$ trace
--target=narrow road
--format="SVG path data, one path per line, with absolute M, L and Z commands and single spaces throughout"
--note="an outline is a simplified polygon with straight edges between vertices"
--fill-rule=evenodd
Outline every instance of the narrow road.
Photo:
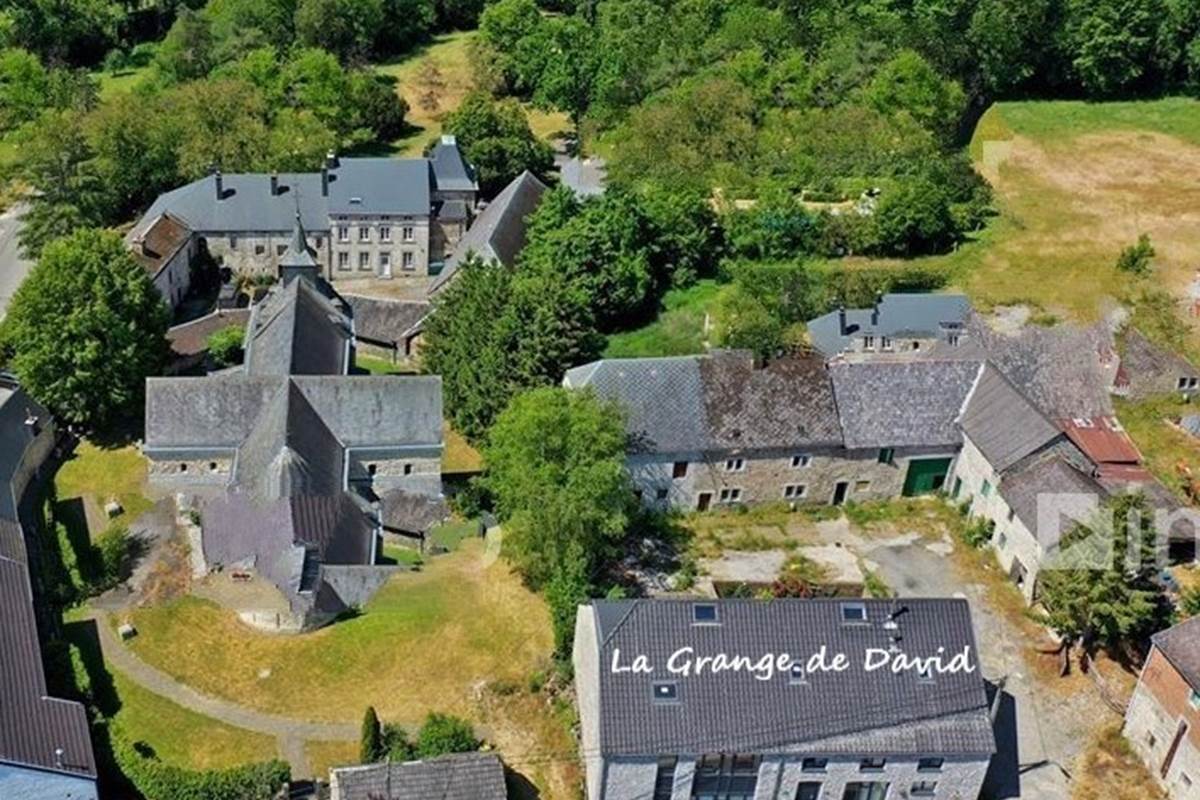
M 17 288 L 25 278 L 32 266 L 32 262 L 21 258 L 18 235 L 21 225 L 21 217 L 27 209 L 27 204 L 17 203 L 0 214 L 0 320 L 4 317 L 8 304 Z
M 111 628 L 105 615 L 91 610 L 87 616 L 96 623 L 105 663 L 145 689 L 188 709 L 234 726 L 275 737 L 278 742 L 279 754 L 291 764 L 293 779 L 311 778 L 303 743 L 310 740 L 327 741 L 357 741 L 361 733 L 358 724 L 318 723 L 256 711 L 237 704 L 201 693 L 146 663 L 125 646 Z

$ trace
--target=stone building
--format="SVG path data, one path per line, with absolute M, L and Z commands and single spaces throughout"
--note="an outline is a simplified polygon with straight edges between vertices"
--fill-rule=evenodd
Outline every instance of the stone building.
M 920 293 L 908 294 L 882 294 L 873 307 L 858 309 L 840 308 L 808 322 L 808 330 L 813 346 L 827 358 L 841 357 L 849 359 L 878 358 L 922 358 L 926 357 L 957 358 L 961 349 L 969 340 L 965 327 L 971 307 L 965 295 Z
M 474 752 L 454 754 L 417 761 L 393 762 L 334 768 L 330 770 L 330 800 L 504 800 L 507 796 L 504 765 L 495 753 Z
M 1136 329 L 1130 329 L 1123 337 L 1123 350 L 1117 380 L 1116 393 L 1138 400 L 1153 396 L 1174 393 L 1190 398 L 1200 391 L 1200 371 L 1184 358 L 1168 351 L 1151 342 Z
M 1173 800 L 1192 800 L 1200 795 L 1200 617 L 1194 617 L 1174 627 L 1156 634 L 1152 639 L 1152 648 L 1126 712 L 1124 734 L 1133 749 L 1143 760 L 1156 780 Z
M 287 250 L 295 216 L 298 212 L 308 236 L 307 242 L 327 280 L 361 277 L 386 278 L 436 275 L 474 218 L 477 184 L 453 137 L 445 136 L 426 158 L 340 158 L 331 154 L 318 172 L 269 174 L 257 173 L 223 175 L 220 171 L 159 196 L 135 226 L 128 240 L 135 253 L 145 248 L 151 232 L 166 219 L 186 230 L 187 244 L 181 262 L 189 262 L 203 251 L 236 274 L 278 276 L 281 258 Z M 162 258 L 154 246 L 148 252 Z
M 33 535 L 30 509 L 37 505 L 35 488 L 38 474 L 53 451 L 56 436 L 52 418 L 8 376 L 0 373 L 0 609 L 0 733 L 0 797 L 27 800 L 96 800 L 98 796 L 96 764 L 86 712 L 82 704 L 50 696 L 47 687 L 31 575 L 31 562 L 26 545 L 26 531 Z
M 826 364 L 818 357 L 794 356 L 757 365 L 748 351 L 719 351 L 702 356 L 603 360 L 569 370 L 563 381 L 568 388 L 593 390 L 602 398 L 614 400 L 625 410 L 631 444 L 627 463 L 641 500 L 649 506 L 704 510 L 711 506 L 779 501 L 833 504 L 931 492 L 941 488 L 962 440 L 954 421 L 980 366 L 976 362 L 931 360 L 909 363 Z
M 246 609 L 242 619 L 265 628 L 293 631 L 319 625 L 349 607 L 362 604 L 387 576 L 387 568 L 377 567 L 379 538 L 389 499 L 410 508 L 441 504 L 442 407 L 439 377 L 353 375 L 355 331 L 348 308 L 317 275 L 314 255 L 304 250 L 304 229 L 297 223 L 291 247 L 280 258 L 285 282 L 250 309 L 242 367 L 205 377 L 153 378 L 147 380 L 145 452 L 151 481 L 187 496 L 199 520 L 202 557 L 206 571 L 228 570 L 261 578 L 277 589 L 284 601 L 271 611 Z
M 146 215 L 126 235 L 126 242 L 135 258 L 146 270 L 168 306 L 173 309 L 182 301 L 190 285 L 190 268 L 197 251 L 197 241 L 187 223 L 168 212 L 164 211 L 154 216 Z
M 880 800 L 903 797 L 973 800 L 979 796 L 996 745 L 967 602 L 963 599 L 907 599 L 899 600 L 666 600 L 594 601 L 578 609 L 574 643 L 574 671 L 588 800 Z

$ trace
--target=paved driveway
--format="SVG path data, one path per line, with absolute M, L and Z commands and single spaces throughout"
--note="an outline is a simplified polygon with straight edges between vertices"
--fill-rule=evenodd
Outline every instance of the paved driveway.
M 982 584 L 960 584 L 955 570 L 947 568 L 946 557 L 950 541 L 930 543 L 910 536 L 866 546 L 864 555 L 871 567 L 901 596 L 965 596 L 971 603 L 984 675 L 991 683 L 1001 685 L 1004 693 L 997 720 L 998 752 L 983 796 L 995 800 L 1022 798 L 1029 800 L 1069 800 L 1070 786 L 1064 770 L 1070 770 L 1099 724 L 1117 719 L 1092 690 L 1066 695 L 1043 684 L 1028 672 L 1022 653 L 1031 644 L 1019 628 L 990 606 Z
M 0 320 L 4 317 L 9 302 L 13 294 L 30 270 L 32 263 L 22 258 L 19 252 L 18 233 L 20 226 L 20 218 L 28 206 L 19 202 L 0 214 Z

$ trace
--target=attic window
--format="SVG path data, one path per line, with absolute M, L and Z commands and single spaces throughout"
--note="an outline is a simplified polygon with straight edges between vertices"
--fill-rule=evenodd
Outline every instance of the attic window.
M 356 197 L 351 197 L 349 202 L 352 204 L 362 204 L 362 198 L 355 196 Z
M 842 621 L 846 623 L 863 623 L 867 622 L 867 614 L 865 604 L 861 603 L 842 603 L 840 606 Z
M 657 703 L 670 703 L 678 701 L 678 685 L 673 682 L 657 682 L 653 684 L 653 700 Z
M 719 623 L 717 607 L 713 604 L 697 604 L 693 606 L 693 619 L 695 624 L 704 625 L 714 625 Z
M 934 676 L 932 671 L 928 665 L 923 669 L 918 671 L 917 676 L 917 682 L 923 684 L 930 684 L 934 683 Z

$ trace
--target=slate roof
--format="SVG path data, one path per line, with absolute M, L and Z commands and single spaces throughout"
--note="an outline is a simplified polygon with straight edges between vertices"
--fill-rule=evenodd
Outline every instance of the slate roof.
M 447 261 L 442 271 L 428 288 L 431 294 L 443 288 L 453 277 L 461 263 L 472 253 L 485 261 L 495 261 L 512 268 L 526 240 L 527 218 L 538 207 L 548 187 L 529 171 L 525 171 L 511 182 L 480 212 Z
M 223 196 L 217 201 L 216 176 L 209 175 L 158 196 L 142 219 L 152 219 L 167 212 L 178 218 L 199 234 L 259 231 L 283 232 L 291 230 L 298 205 L 305 228 L 314 231 L 329 231 L 329 212 L 327 198 L 322 195 L 320 173 L 285 173 L 278 176 L 279 192 L 271 194 L 269 174 L 262 173 L 227 174 L 221 177 Z
M 308 280 L 293 280 L 252 307 L 245 348 L 246 371 L 255 375 L 321 374 L 344 374 L 348 368 L 349 343 L 352 337 L 352 326 L 349 318 Z
M 1062 432 L 1047 418 L 1005 377 L 991 364 L 985 366 L 967 401 L 960 423 L 963 431 L 997 472 L 1003 472 L 1018 462 L 1062 437 Z
M 604 193 L 607 180 L 607 173 L 606 162 L 598 157 L 591 157 L 584 159 L 577 157 L 566 159 L 557 159 L 560 169 L 560 179 L 562 184 L 572 189 L 576 196 L 582 198 L 600 195 Z
M 452 135 L 443 135 L 430 152 L 428 159 L 432 171 L 434 183 L 438 191 L 475 191 L 478 187 L 473 169 L 465 160 Z
M 982 365 L 976 361 L 940 360 L 902 362 L 832 363 L 829 368 L 846 448 L 857 448 L 917 446 L 956 446 L 962 442 L 957 420 Z
M 26 549 L 12 482 L 17 468 L 23 462 L 31 437 L 25 421 L 31 410 L 46 423 L 50 417 L 7 376 L 0 376 L 0 610 L 0 730 L 0 763 L 16 764 L 95 779 L 96 768 L 84 706 L 48 696 L 36 622 Z
M 384 528 L 412 533 L 424 533 L 445 520 L 450 516 L 450 510 L 444 498 L 401 489 L 394 489 L 384 494 L 380 499 L 380 516 Z
M 1153 343 L 1134 328 L 1130 328 L 1124 333 L 1122 342 L 1121 367 L 1127 379 L 1148 381 L 1165 380 L 1173 384 L 1181 377 L 1200 377 L 1200 371 L 1186 359 Z
M 243 232 L 285 232 L 291 230 L 297 210 L 307 231 L 329 232 L 331 214 L 388 214 L 424 216 L 431 214 L 431 192 L 438 177 L 448 185 L 468 192 L 476 187 L 456 147 L 441 145 L 427 158 L 340 158 L 328 171 L 328 194 L 323 193 L 321 172 L 277 174 L 277 190 L 272 192 L 272 175 L 265 173 L 240 173 L 220 175 L 221 195 L 218 201 L 217 175 L 209 175 L 158 196 L 134 229 L 140 230 L 164 214 L 169 214 L 198 234 L 223 234 Z
M 1193 689 L 1200 691 L 1200 617 L 1191 617 L 1183 622 L 1152 636 L 1152 642 Z
M 143 223 L 131 230 L 126 240 L 133 246 L 129 250 L 135 258 L 146 270 L 153 280 L 170 260 L 188 243 L 192 232 L 185 222 L 169 213 L 162 213 L 152 217 L 143 217 Z
M 410 336 L 418 325 L 431 312 L 431 304 L 426 301 L 408 301 L 384 299 L 344 293 L 343 298 L 349 306 L 353 314 L 355 333 L 359 339 L 386 346 L 396 346 Z
M 637 452 L 671 453 L 746 448 L 780 448 L 805 445 L 840 444 L 841 438 L 832 391 L 822 360 L 799 356 L 775 360 L 757 369 L 750 354 L 744 351 L 720 351 L 702 356 L 602 360 L 567 371 L 563 384 L 571 388 L 591 387 L 600 397 L 616 401 L 626 412 L 627 428 Z
M 462 753 L 422 761 L 386 763 L 331 769 L 331 779 L 339 800 L 504 800 L 506 793 L 504 769 L 500 759 L 493 753 Z
M 964 295 L 923 293 L 917 294 L 891 293 L 883 296 L 876 308 L 845 309 L 846 331 L 842 332 L 840 311 L 830 312 L 807 323 L 808 332 L 815 347 L 828 357 L 844 351 L 852 338 L 866 335 L 887 336 L 895 338 L 906 336 L 939 337 L 944 333 L 946 324 L 963 326 L 971 308 L 968 300 Z
M 349 318 L 318 287 L 317 280 L 298 276 L 252 308 L 245 367 L 205 378 L 152 378 L 147 381 L 145 453 L 153 459 L 195 459 L 203 453 L 233 457 L 234 468 L 227 494 L 204 502 L 202 547 L 208 563 L 249 562 L 286 595 L 294 611 L 306 611 L 316 604 L 322 611 L 339 611 L 345 606 L 341 595 L 323 579 L 326 565 L 364 565 L 372 562 L 376 526 L 371 508 L 348 491 L 345 451 L 355 448 L 438 456 L 443 442 L 440 377 L 346 376 L 352 328 Z
M 422 216 L 430 214 L 431 185 L 433 178 L 430 162 L 424 159 L 370 158 L 341 158 L 336 168 L 330 170 L 328 214 L 393 214 Z
M 839 600 L 803 599 L 701 601 L 717 606 L 718 624 L 698 625 L 693 623 L 694 600 L 593 601 L 598 641 L 599 749 L 603 755 L 652 756 L 666 752 L 703 753 L 787 752 L 987 756 L 996 751 L 969 607 L 963 599 L 906 598 L 899 600 L 860 600 L 868 615 L 865 625 L 842 622 Z M 824 646 L 830 658 L 844 652 L 851 666 L 843 672 L 810 672 L 805 683 L 794 683 L 789 671 L 777 672 L 766 681 L 744 671 L 679 675 L 667 671 L 669 657 L 686 646 L 694 659 L 723 653 L 757 661 L 767 654 L 787 654 L 804 663 Z M 889 649 L 893 633 L 883 626 L 891 612 L 896 612 L 900 649 L 915 657 L 969 650 L 973 672 L 935 674 L 933 683 L 920 682 L 915 674 L 884 669 L 869 673 L 862 668 L 867 648 Z M 610 667 L 618 650 L 624 666 L 640 655 L 646 655 L 654 673 L 615 672 Z M 675 683 L 675 701 L 655 701 L 655 683 Z
M 1019 468 L 1004 476 L 997 488 L 998 493 L 1015 515 L 1040 544 L 1047 550 L 1058 545 L 1060 534 L 1069 530 L 1070 525 L 1065 523 L 1054 528 L 1042 529 L 1039 524 L 1038 505 L 1039 495 L 1065 494 L 1092 495 L 1102 501 L 1108 494 L 1096 480 L 1079 469 L 1063 451 L 1059 449 L 1034 458 Z
M 1085 327 L 1068 324 L 1045 327 L 1031 325 L 1024 327 L 1018 335 L 1010 336 L 994 331 L 976 314 L 968 319 L 969 336 L 981 343 L 988 359 L 1045 414 L 1052 419 L 1107 416 L 1113 413 L 1109 391 L 1116 371 L 1117 361 L 1112 334 L 1102 322 Z

